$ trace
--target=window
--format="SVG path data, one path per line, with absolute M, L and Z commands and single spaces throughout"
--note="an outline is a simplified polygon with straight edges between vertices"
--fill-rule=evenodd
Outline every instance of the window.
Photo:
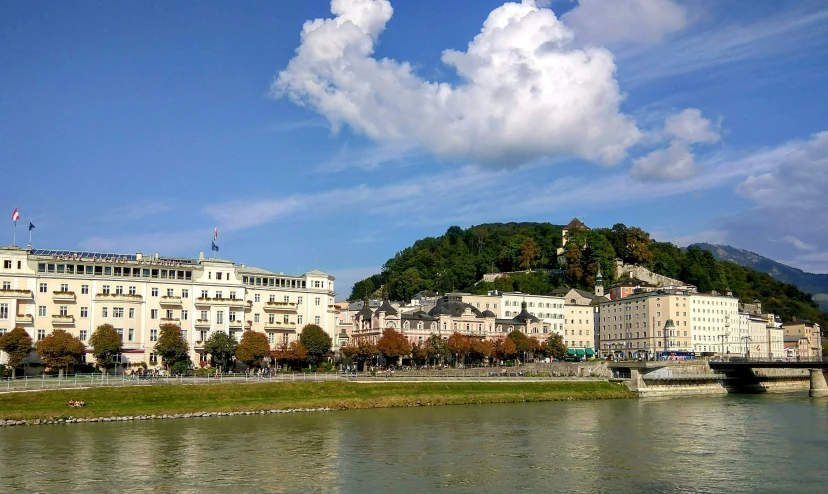
M 158 360 L 157 359 L 157 355 L 153 353 L 150 353 L 149 358 L 149 362 L 152 364 L 157 364 Z
M 10 290 L 11 288 L 11 282 L 7 281 L 4 281 L 2 287 L 3 285 L 3 290 Z
M 1 303 L 3 304 L 0 304 L 0 319 L 8 319 L 9 317 L 9 304 L 5 303 Z
M 187 340 L 188 336 L 188 330 L 182 330 L 182 336 L 185 341 Z
M 80 310 L 80 317 L 83 318 L 88 318 L 88 307 L 81 307 Z
M 301 315 L 297 317 L 297 324 L 302 325 L 303 323 L 303 315 L 302 317 Z
M 282 336 L 282 343 L 284 344 L 288 344 L 289 339 L 289 335 L 286 333 L 285 332 Z
M 268 317 L 268 323 L 273 324 L 275 321 L 275 315 L 273 314 L 269 314 Z
M 167 296 L 170 297 L 174 296 L 174 289 L 170 288 L 168 288 L 167 291 Z
M 82 342 L 87 340 L 87 330 L 80 330 L 79 334 L 79 338 Z
M 321 321 L 321 320 L 320 316 L 315 316 L 314 319 L 314 324 L 319 325 Z
M 106 307 L 102 307 L 102 317 L 106 318 L 107 316 L 108 318 L 108 308 Z
M 154 319 L 153 320 L 158 318 L 158 309 L 151 309 L 150 314 L 150 319 Z
M 166 312 L 166 318 L 169 319 L 173 319 L 174 317 L 174 311 L 170 309 L 167 309 Z
M 283 315 L 283 322 L 284 324 L 288 324 L 290 323 L 289 316 L 290 315 L 287 314 Z
M 268 341 L 270 345 L 274 344 L 275 339 L 275 335 L 273 332 L 269 332 L 267 336 L 268 336 Z
M 67 316 L 68 314 L 68 306 L 60 306 L 59 309 L 59 314 L 62 316 Z
M 157 341 L 158 337 L 158 330 L 156 329 L 151 329 L 150 332 L 150 341 L 153 342 Z M 152 360 L 152 356 L 151 354 L 151 358 Z
M 118 285 L 118 286 L 115 287 L 115 294 L 118 295 L 123 295 L 124 291 L 123 290 L 123 286 Z
M 182 289 L 182 298 L 186 298 L 185 299 L 189 297 L 189 290 L 187 289 Z
M 88 294 L 89 292 L 89 285 L 83 284 L 85 285 L 81 285 L 81 294 Z
M 216 312 L 218 313 L 217 314 L 216 323 L 219 324 L 224 324 L 224 312 L 220 310 Z
M 39 292 L 42 293 L 47 293 L 48 289 L 48 285 L 45 283 L 40 283 L 39 286 Z
M 236 312 L 234 311 L 230 311 L 229 314 L 229 321 L 231 322 L 235 322 L 236 320 Z
M 113 318 L 123 318 L 124 316 L 124 308 L 122 307 L 114 307 L 113 310 Z
M 135 319 L 135 309 L 133 308 L 129 308 L 128 315 L 129 315 L 129 319 Z
M 128 331 L 128 341 L 132 342 L 133 340 L 134 342 L 134 331 L 136 331 L 132 328 L 131 327 Z
M 129 285 L 128 290 L 129 295 L 136 295 L 137 292 L 136 287 L 137 286 L 130 286 Z
M 320 305 L 321 299 L 320 297 L 315 297 L 315 305 L 318 306 Z
M 188 320 L 188 310 L 182 310 L 181 313 L 181 320 Z
M 10 260 L 4 260 L 4 268 L 7 269 L 11 269 L 12 267 L 12 261 Z
M 254 297 L 254 302 L 260 302 L 260 294 L 255 294 Z
M 198 341 L 206 341 L 207 337 L 207 332 L 205 331 L 201 331 L 200 334 L 200 340 Z
M 215 293 L 215 298 L 217 299 L 221 299 L 223 294 L 222 295 L 222 291 L 217 290 Z
M 261 314 L 258 313 L 254 314 L 254 321 L 255 323 L 259 323 L 260 321 L 260 315 Z
M 290 299 L 290 297 L 288 296 L 284 296 L 284 303 L 289 303 Z
M 303 301 L 303 297 L 299 295 L 297 303 L 298 305 L 302 305 Z
M 216 280 L 222 280 L 222 272 L 217 272 L 216 275 Z
M 63 292 L 68 292 L 69 290 L 69 285 L 67 284 L 61 284 L 60 287 L 60 291 Z
M 39 341 L 43 340 L 46 336 L 46 330 L 44 329 L 38 329 L 37 334 L 37 341 Z
M 209 298 L 208 291 L 206 290 L 202 290 L 201 293 L 201 297 L 202 299 L 206 299 Z
M 153 287 L 151 290 L 151 296 L 156 297 L 158 296 L 158 289 L 157 287 Z
M 123 341 L 124 332 L 123 328 L 116 328 L 116 331 L 122 341 Z

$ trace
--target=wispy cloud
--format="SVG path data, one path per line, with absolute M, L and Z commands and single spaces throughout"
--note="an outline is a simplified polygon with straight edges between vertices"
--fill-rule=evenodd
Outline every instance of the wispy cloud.
M 326 121 L 319 119 L 307 119 L 305 120 L 289 121 L 276 123 L 265 126 L 262 130 L 263 133 L 275 133 L 286 132 L 311 128 L 327 128 L 328 126 Z
M 409 166 L 425 156 L 423 152 L 412 147 L 399 144 L 380 144 L 357 148 L 354 148 L 346 142 L 333 157 L 317 166 L 315 171 L 324 173 L 333 172 L 338 172 L 350 169 L 360 169 L 366 171 L 373 171 L 385 165 Z
M 617 51 L 622 82 L 629 87 L 668 77 L 690 73 L 722 65 L 751 60 L 762 59 L 770 61 L 784 53 L 787 60 L 792 57 L 811 55 L 817 50 L 825 51 L 828 47 L 828 9 L 814 10 L 797 10 L 781 17 L 777 16 L 762 19 L 746 25 L 724 24 L 711 29 L 688 33 L 656 46 L 639 45 Z

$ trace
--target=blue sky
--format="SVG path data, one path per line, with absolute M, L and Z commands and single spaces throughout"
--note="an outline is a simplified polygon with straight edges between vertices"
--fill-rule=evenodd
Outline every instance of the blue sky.
M 21 209 L 18 243 L 25 243 L 27 221 L 35 223 L 35 247 L 191 256 L 209 251 L 213 228 L 219 228 L 221 257 L 290 274 L 320 268 L 337 276 L 340 296 L 347 296 L 353 281 L 377 271 L 385 260 L 420 237 L 441 235 L 449 226 L 499 221 L 547 221 L 564 224 L 576 215 L 595 227 L 622 223 L 644 227 L 660 240 L 676 242 L 711 241 L 746 248 L 810 271 L 828 272 L 828 220 L 823 193 L 828 187 L 828 7 L 821 1 L 585 0 L 504 2 L 485 0 L 334 0 L 309 0 L 272 2 L 6 2 L 0 9 L 0 152 L 6 210 Z M 2 235 L 11 242 L 11 221 Z

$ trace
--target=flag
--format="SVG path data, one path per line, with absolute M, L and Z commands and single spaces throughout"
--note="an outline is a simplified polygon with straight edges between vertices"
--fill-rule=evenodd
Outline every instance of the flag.
M 214 233 L 213 242 L 217 241 L 218 237 L 218 235 L 217 226 L 214 230 Z
M 216 242 L 212 242 L 212 251 L 217 252 L 219 251 L 219 247 L 214 243 Z
M 18 208 L 15 208 L 12 214 L 12 215 L 11 219 L 14 221 L 18 221 L 20 218 L 20 216 Z
M 33 230 L 35 227 L 31 221 L 29 224 L 29 231 Z

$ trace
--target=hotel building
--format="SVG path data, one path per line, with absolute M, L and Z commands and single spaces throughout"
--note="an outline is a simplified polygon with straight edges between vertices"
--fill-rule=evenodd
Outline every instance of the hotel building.
M 160 325 L 167 323 L 179 325 L 190 347 L 190 356 L 195 364 L 204 359 L 203 344 L 214 331 L 223 331 L 237 338 L 248 329 L 266 334 L 271 345 L 294 341 L 305 324 L 318 324 L 333 338 L 335 334 L 334 277 L 317 270 L 294 276 L 236 264 L 227 260 L 204 258 L 203 253 L 196 259 L 153 256 L 28 249 L 16 247 L 0 247 L 0 335 L 19 325 L 37 342 L 56 329 L 64 329 L 88 345 L 89 337 L 100 324 L 111 324 L 123 338 L 122 362 L 155 364 L 160 362 L 154 352 Z

